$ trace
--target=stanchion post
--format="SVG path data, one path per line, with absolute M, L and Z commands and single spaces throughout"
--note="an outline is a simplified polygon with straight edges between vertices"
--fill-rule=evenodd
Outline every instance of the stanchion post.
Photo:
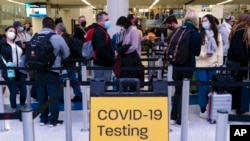
M 26 101 L 27 101 L 26 109 L 32 109 L 31 104 L 31 85 L 28 85 L 26 86 L 27 90 L 27 97 Z M 28 74 L 27 82 L 28 81 L 30 81 L 30 78 Z
M 159 69 L 158 70 L 157 75 L 157 79 L 160 80 L 162 80 L 162 70 L 163 64 L 162 57 L 159 57 L 158 62 L 158 67 L 162 67 Z
M 32 109 L 24 109 L 26 110 L 22 111 L 22 115 L 23 131 L 23 137 L 24 141 L 33 141 L 35 140 L 34 135 L 34 124 L 33 120 Z
M 168 107 L 169 113 L 169 122 L 170 124 L 171 116 L 172 102 L 172 88 L 174 87 L 168 84 L 168 105 L 169 109 Z M 168 65 L 167 78 L 168 82 L 172 82 L 173 80 L 173 76 L 172 78 L 173 74 L 173 67 L 170 63 L 170 65 Z M 170 132 L 173 130 L 169 129 Z
M 181 141 L 187 141 L 188 137 L 188 120 L 189 104 L 189 94 L 190 84 L 190 80 L 186 78 L 185 77 L 183 81 L 182 92 L 182 102 L 181 119 Z
M 0 85 L 0 113 L 4 113 L 4 104 L 3 91 L 3 87 L 4 86 Z M 5 123 L 5 120 L 0 120 L 0 131 L 2 132 L 7 131 Z M 2 75 L 1 74 L 2 74 L 0 69 L 0 79 L 1 81 L 2 79 Z
M 83 93 L 82 97 L 83 101 L 82 102 L 83 118 L 83 127 L 82 131 L 88 131 L 89 129 L 89 118 L 88 105 L 88 101 L 87 90 L 87 86 L 83 86 L 83 91 L 82 95 Z M 82 81 L 87 81 L 87 71 L 86 66 L 82 66 Z
M 66 83 L 66 86 L 64 92 L 64 108 L 66 119 L 65 133 L 66 137 L 66 141 L 72 141 L 72 119 L 71 104 L 70 89 L 70 79 L 68 78 L 65 79 Z
M 223 109 L 221 109 L 217 111 L 217 119 L 216 130 L 216 134 L 215 141 L 225 141 L 227 138 L 227 130 L 224 129 L 227 129 L 228 121 L 228 111 Z

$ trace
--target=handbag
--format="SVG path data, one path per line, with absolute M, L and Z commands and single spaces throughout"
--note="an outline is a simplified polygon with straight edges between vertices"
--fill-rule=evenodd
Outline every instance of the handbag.
M 114 68 L 113 71 L 116 77 L 119 77 L 121 74 L 121 56 L 120 55 L 116 55 L 118 56 L 116 57 L 114 66 L 115 70 Z

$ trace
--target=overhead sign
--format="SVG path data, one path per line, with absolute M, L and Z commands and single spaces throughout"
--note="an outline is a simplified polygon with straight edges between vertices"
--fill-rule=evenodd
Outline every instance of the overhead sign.
M 168 101 L 167 97 L 161 97 L 157 96 L 151 97 L 123 97 L 120 96 L 116 97 L 91 97 L 90 123 L 90 141 L 153 141 L 169 141 L 168 128 Z

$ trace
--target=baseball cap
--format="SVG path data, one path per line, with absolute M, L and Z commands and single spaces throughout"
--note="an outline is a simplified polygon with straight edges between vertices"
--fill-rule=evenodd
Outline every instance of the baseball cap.
M 22 25 L 20 21 L 15 21 L 13 24 L 14 27 L 17 27 Z

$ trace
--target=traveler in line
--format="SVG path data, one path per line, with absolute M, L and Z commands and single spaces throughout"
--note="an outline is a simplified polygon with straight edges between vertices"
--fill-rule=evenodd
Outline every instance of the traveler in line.
M 76 73 L 74 69 L 72 68 L 75 66 L 75 62 L 65 62 L 64 65 L 64 67 L 71 67 L 65 71 L 67 71 L 67 72 L 63 74 L 60 75 L 60 80 L 62 81 L 66 78 L 68 77 L 69 78 L 76 83 L 72 84 L 71 85 L 71 86 L 73 89 L 75 95 L 73 99 L 71 100 L 74 102 L 82 102 L 82 93 L 80 87 L 80 85 L 77 85 L 76 82 L 78 81 L 76 77 Z M 71 46 L 70 35 L 67 33 L 65 25 L 62 23 L 58 23 L 56 26 L 56 32 L 57 34 L 62 36 L 69 47 Z M 74 54 L 70 54 L 70 58 L 73 58 Z M 61 98 L 62 100 L 63 98 L 63 93 L 62 91 Z
M 24 49 L 26 46 L 26 42 L 29 41 L 30 37 L 29 40 L 26 35 L 24 33 L 24 27 L 21 23 L 20 21 L 15 21 L 13 24 L 14 28 L 16 28 L 17 34 L 16 39 L 15 37 L 15 42 L 16 44 Z
M 87 24 L 85 16 L 81 15 L 83 16 L 79 16 L 78 18 L 78 22 L 79 26 L 75 28 L 73 37 L 78 39 L 84 42 L 85 38 L 86 30 L 87 32 L 86 24 Z
M 21 65 L 23 53 L 23 49 L 14 42 L 14 41 L 17 36 L 17 32 L 15 27 L 14 26 L 10 26 L 5 29 L 5 31 L 4 36 L 1 42 L 1 56 L 0 67 L 3 68 L 7 66 L 5 65 L 9 62 L 12 62 L 16 68 L 25 66 L 21 66 Z M 26 95 L 27 92 L 26 85 L 8 84 L 6 85 L 8 86 L 10 93 L 10 104 L 13 112 L 16 112 L 18 109 L 16 100 L 16 96 L 18 92 L 19 89 L 20 93 L 20 110 L 24 110 L 25 107 Z M 15 77 L 13 78 L 8 78 L 7 72 L 6 69 L 3 69 L 2 72 L 3 79 L 8 81 L 12 79 L 13 79 L 16 81 L 24 81 L 26 80 L 25 76 L 24 72 L 23 74 L 20 70 L 15 70 Z
M 92 43 L 94 51 L 94 57 L 93 66 L 96 67 L 113 67 L 113 66 L 115 62 L 115 54 L 112 42 L 107 32 L 107 31 L 110 27 L 110 23 L 108 14 L 105 12 L 99 12 L 96 16 L 96 23 L 94 23 L 88 27 L 88 29 L 95 28 L 95 30 L 93 33 L 92 39 Z M 103 79 L 106 81 L 111 81 L 112 70 L 94 70 L 94 73 L 95 79 Z
M 210 14 L 206 14 L 202 19 L 202 26 L 200 30 L 201 35 L 202 39 L 202 45 L 200 54 L 196 59 L 196 67 L 218 67 L 222 66 L 223 62 L 223 47 L 221 34 L 218 31 L 215 21 L 214 16 Z M 206 107 L 208 103 L 208 95 L 210 92 L 210 86 L 206 85 L 201 85 L 203 86 L 198 86 L 198 103 L 200 107 L 200 117 L 206 119 L 208 115 L 207 114 Z M 202 69 L 204 70 L 198 70 L 195 72 L 197 81 L 211 81 L 213 75 L 216 75 L 216 70 L 208 70 Z
M 43 126 L 47 124 L 48 124 L 49 127 L 53 127 L 62 124 L 63 122 L 62 120 L 58 120 L 59 116 L 59 97 L 57 97 L 49 106 L 46 110 L 41 113 L 40 118 L 40 125 Z M 63 38 L 59 35 L 52 35 L 50 39 L 50 41 L 52 44 L 54 48 L 54 53 L 56 56 L 56 58 L 52 67 L 52 68 L 57 67 L 61 67 L 61 62 L 69 56 L 69 48 Z M 59 87 L 60 84 L 56 84 L 52 85 L 38 85 L 37 90 L 39 106 L 41 106 L 47 101 L 49 97 L 53 96 Z M 38 69 L 36 78 L 40 81 L 58 81 L 60 80 L 59 76 L 60 70 L 48 70 L 50 71 L 44 70 L 39 70 Z M 45 17 L 42 21 L 42 26 L 43 26 L 42 30 L 37 33 L 40 34 L 48 34 L 52 32 L 56 33 L 55 32 L 54 30 L 55 28 L 55 24 L 53 19 L 49 17 Z M 58 55 L 59 53 L 60 51 L 60 55 Z
M 236 23 L 233 27 L 231 32 L 229 36 L 229 40 L 230 46 L 228 52 L 228 62 L 227 66 L 230 67 L 248 67 L 250 56 L 250 12 L 243 12 L 239 17 L 239 18 Z M 242 94 L 242 88 L 243 87 L 240 86 L 236 87 L 235 92 L 232 94 L 233 98 L 233 103 L 232 108 L 235 108 L 237 114 L 241 114 L 246 111 L 241 111 L 241 106 L 240 106 L 242 102 L 241 100 Z M 247 78 L 247 71 L 243 70 L 238 70 L 240 71 L 236 71 L 232 72 L 232 75 L 238 83 L 243 81 L 243 79 Z M 233 62 L 237 64 L 239 65 L 237 66 L 230 66 L 229 62 Z
M 175 64 L 173 64 L 173 80 L 176 81 L 183 81 L 184 78 L 192 79 L 194 71 L 189 71 L 175 70 L 176 68 L 181 67 L 190 67 L 194 68 L 195 66 L 195 56 L 199 56 L 201 47 L 201 36 L 197 29 L 198 25 L 198 15 L 196 11 L 192 10 L 188 10 L 184 18 L 184 23 L 183 27 L 184 27 L 190 30 L 195 30 L 190 34 L 189 45 L 190 51 L 189 56 L 185 63 L 179 65 Z M 175 91 L 173 101 L 173 106 L 171 112 L 171 124 L 176 124 L 180 125 L 181 123 L 181 118 L 182 98 L 182 86 L 175 86 Z

